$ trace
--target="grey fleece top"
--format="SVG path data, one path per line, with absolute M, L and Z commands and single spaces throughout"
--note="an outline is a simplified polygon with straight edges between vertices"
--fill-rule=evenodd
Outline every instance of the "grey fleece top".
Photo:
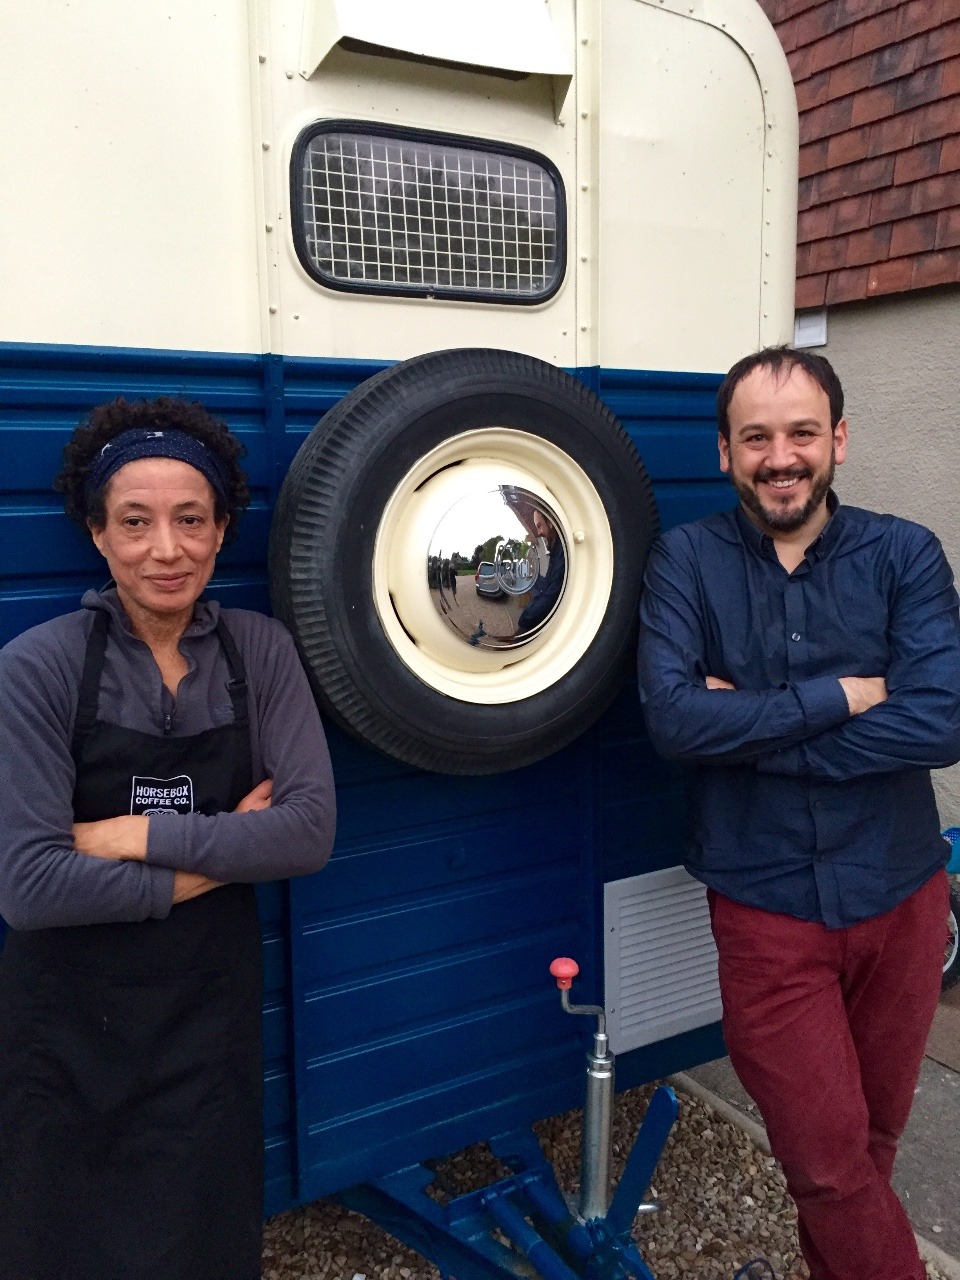
M 134 635 L 114 589 L 84 594 L 81 611 L 59 617 L 23 633 L 0 651 L 0 913 L 17 930 L 165 918 L 172 904 L 174 870 L 194 871 L 223 882 L 257 882 L 318 871 L 329 858 L 335 830 L 335 804 L 330 760 L 319 716 L 291 637 L 279 622 L 250 611 L 224 610 L 222 615 L 247 669 L 254 784 L 273 778 L 272 807 L 253 813 L 173 814 L 149 821 L 147 862 L 110 862 L 75 852 L 71 831 L 75 771 L 70 748 L 87 639 L 95 610 L 106 609 L 111 616 L 98 708 L 98 718 L 141 732 L 185 737 L 232 721 L 227 662 L 213 629 L 221 610 L 217 602 L 201 600 L 179 646 L 189 665 L 174 699 L 165 686 L 148 646 Z

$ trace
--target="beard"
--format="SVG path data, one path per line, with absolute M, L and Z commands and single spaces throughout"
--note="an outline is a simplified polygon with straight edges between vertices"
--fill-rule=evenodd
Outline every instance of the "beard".
M 801 467 L 791 468 L 780 471 L 762 471 L 757 473 L 750 484 L 731 475 L 733 485 L 743 505 L 757 520 L 766 531 L 772 534 L 792 532 L 802 527 L 820 507 L 833 483 L 836 464 L 835 455 L 832 451 L 829 465 L 823 472 L 816 474 L 809 468 Z M 777 479 L 812 479 L 811 493 L 806 503 L 801 508 L 782 510 L 765 506 L 756 491 L 755 484 Z

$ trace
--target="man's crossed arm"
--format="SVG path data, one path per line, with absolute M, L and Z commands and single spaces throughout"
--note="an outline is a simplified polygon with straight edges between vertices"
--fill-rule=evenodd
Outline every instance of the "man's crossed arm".
M 700 594 L 691 566 L 675 560 L 661 542 L 651 555 L 642 602 L 638 669 L 641 698 L 650 735 L 659 751 L 670 759 L 711 764 L 754 763 L 759 771 L 834 781 L 910 768 L 939 768 L 960 760 L 960 626 L 951 574 L 938 543 L 931 535 L 897 593 L 887 632 L 891 663 L 884 676 L 823 675 L 766 691 L 741 690 L 706 669 L 704 625 L 695 604 Z

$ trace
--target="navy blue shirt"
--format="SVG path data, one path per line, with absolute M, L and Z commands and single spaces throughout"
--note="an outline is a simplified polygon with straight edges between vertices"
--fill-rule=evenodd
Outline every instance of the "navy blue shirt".
M 648 731 L 659 752 L 689 765 L 691 829 L 685 865 L 696 878 L 739 902 L 839 928 L 890 910 L 946 863 L 951 850 L 941 836 L 929 770 L 960 760 L 960 617 L 951 572 L 935 535 L 917 524 L 839 504 L 830 494 L 831 518 L 793 574 L 780 565 L 771 539 L 756 529 L 740 508 L 673 529 L 659 539 L 650 556 L 641 603 L 639 685 Z M 861 714 L 850 716 L 841 676 L 885 676 L 889 699 Z M 737 692 L 706 689 L 707 675 L 729 680 Z

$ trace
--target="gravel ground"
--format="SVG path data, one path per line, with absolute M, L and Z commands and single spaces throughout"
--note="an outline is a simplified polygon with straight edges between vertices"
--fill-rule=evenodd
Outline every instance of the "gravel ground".
M 798 1254 L 795 1213 L 776 1162 L 757 1148 L 742 1130 L 697 1099 L 682 1094 L 679 1119 L 656 1171 L 651 1194 L 662 1203 L 659 1213 L 640 1217 L 634 1231 L 640 1252 L 658 1280 L 726 1280 L 746 1261 L 760 1254 L 769 1258 L 778 1277 L 801 1280 L 809 1274 Z M 439 1280 L 438 1270 L 366 1219 L 330 1201 L 323 1201 L 271 1218 L 266 1225 L 263 1280 Z M 565 1192 L 576 1192 L 579 1172 L 580 1112 L 574 1111 L 542 1121 L 534 1128 Z M 478 1144 L 446 1160 L 438 1167 L 438 1199 L 485 1185 L 502 1173 L 486 1147 Z M 614 1108 L 614 1173 L 617 1178 L 639 1126 L 653 1085 L 621 1093 Z M 928 1276 L 941 1280 L 940 1273 L 928 1265 Z

